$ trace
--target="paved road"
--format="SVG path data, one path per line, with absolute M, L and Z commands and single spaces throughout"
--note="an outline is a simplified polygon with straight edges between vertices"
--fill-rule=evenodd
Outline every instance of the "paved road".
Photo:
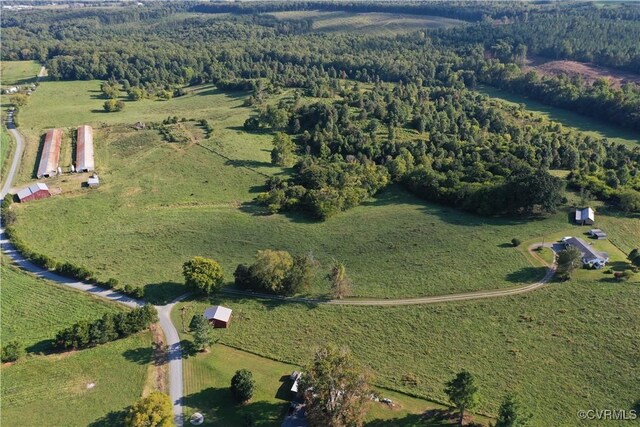
M 10 191 L 18 169 L 24 148 L 24 140 L 16 128 L 14 123 L 13 116 L 14 113 L 10 112 L 7 119 L 7 127 L 16 142 L 16 148 L 12 162 L 8 173 L 0 191 L 0 199 L 4 198 L 6 194 Z M 36 78 L 37 83 L 46 73 L 46 68 L 42 66 Z
M 5 197 L 6 194 L 10 191 L 18 169 L 24 148 L 24 141 L 22 137 L 16 129 L 13 120 L 12 115 L 10 115 L 7 120 L 7 127 L 16 142 L 16 147 L 11 165 L 4 182 L 0 191 L 0 199 Z
M 364 306 L 391 306 L 431 304 L 458 301 L 474 300 L 516 295 L 533 291 L 546 285 L 552 278 L 556 270 L 556 265 L 548 266 L 545 276 L 539 281 L 528 285 L 515 288 L 493 290 L 435 296 L 400 299 L 366 299 L 361 300 L 349 299 L 340 300 L 338 299 L 327 300 L 304 298 L 292 298 L 228 288 L 223 289 L 222 292 L 233 295 L 247 296 L 250 297 L 303 303 L 337 305 Z M 528 249 L 532 255 L 546 265 L 545 261 L 540 258 L 533 250 L 541 244 L 532 244 Z M 545 244 L 546 247 L 550 247 L 550 244 Z
M 178 427 L 183 427 L 183 399 L 182 350 L 178 333 L 171 320 L 170 315 L 172 309 L 177 302 L 187 295 L 183 295 L 169 304 L 161 306 L 155 306 L 158 312 L 160 325 L 164 333 L 169 352 L 169 394 L 173 402 L 175 420 Z M 11 258 L 13 262 L 21 268 L 39 277 L 116 302 L 132 307 L 138 307 L 145 304 L 144 300 L 135 299 L 112 290 L 102 288 L 92 284 L 64 277 L 36 265 L 25 259 L 8 240 L 4 228 L 0 228 L 0 244 L 4 253 Z

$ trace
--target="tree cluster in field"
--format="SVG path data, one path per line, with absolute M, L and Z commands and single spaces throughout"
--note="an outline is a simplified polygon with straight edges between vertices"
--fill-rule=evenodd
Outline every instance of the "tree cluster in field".
M 519 69 L 528 52 L 559 58 L 586 60 L 637 71 L 640 55 L 637 41 L 640 33 L 640 7 L 631 4 L 606 7 L 547 4 L 455 2 L 391 4 L 373 3 L 350 3 L 274 2 L 270 4 L 202 5 L 202 9 L 212 13 L 203 17 L 163 21 L 166 15 L 188 9 L 191 5 L 172 6 L 143 14 L 120 14 L 89 11 L 79 14 L 72 11 L 20 11 L 3 20 L 4 39 L 3 59 L 37 59 L 46 63 L 51 79 L 102 79 L 119 82 L 132 100 L 153 96 L 169 99 L 181 85 L 211 82 L 225 90 L 251 90 L 258 78 L 267 80 L 274 88 L 293 87 L 305 88 L 312 96 L 331 97 L 335 92 L 333 78 L 348 78 L 366 82 L 386 81 L 414 83 L 420 86 L 474 87 L 477 82 L 485 82 L 556 105 L 598 117 L 631 128 L 640 129 L 640 90 L 633 84 L 617 89 L 602 81 L 592 86 L 564 77 L 540 77 Z M 311 20 L 285 20 L 254 13 L 282 10 L 304 10 L 317 7 L 322 10 L 387 11 L 457 17 L 481 22 L 460 28 L 435 31 L 423 31 L 397 37 L 357 34 L 327 34 L 320 38 L 311 31 Z M 220 19 L 216 12 L 229 9 L 236 14 Z M 111 26 L 113 22 L 123 22 L 117 29 Z M 497 26 L 493 19 L 504 20 Z
M 25 351 L 18 340 L 13 340 L 5 343 L 2 343 L 2 347 L 0 351 L 0 360 L 2 363 L 13 362 L 17 361 L 24 355 Z
M 86 321 L 80 321 L 71 326 L 60 331 L 56 334 L 55 341 L 55 347 L 59 349 L 82 349 L 123 338 L 148 328 L 150 324 L 157 321 L 157 313 L 154 307 L 150 305 L 143 305 L 145 306 L 135 308 L 131 311 L 114 314 L 106 313 L 103 317 L 92 322 Z
M 294 295 L 309 287 L 314 277 L 319 264 L 311 254 L 297 255 L 292 255 L 286 251 L 268 250 L 257 251 L 255 263 L 249 265 L 239 264 L 234 273 L 235 285 L 242 289 L 250 289 L 256 291 L 284 295 Z
M 271 211 L 304 210 L 321 219 L 326 219 L 343 210 L 356 206 L 393 182 L 398 182 L 418 196 L 481 214 L 529 215 L 554 211 L 562 201 L 563 181 L 549 174 L 548 169 L 570 169 L 569 182 L 575 187 L 588 189 L 602 199 L 612 201 L 627 211 L 638 211 L 640 191 L 640 152 L 564 129 L 556 123 L 542 121 L 516 106 L 509 107 L 473 92 L 441 87 L 429 89 L 412 84 L 389 85 L 377 84 L 366 91 L 357 84 L 347 84 L 341 91 L 342 99 L 332 103 L 322 102 L 300 105 L 297 97 L 265 110 L 256 119 L 261 126 L 288 130 L 295 138 L 297 150 L 290 144 L 291 140 L 281 133 L 276 134 L 272 159 L 275 164 L 286 166 L 297 152 L 299 159 L 289 180 L 276 175 L 267 181 L 269 190 L 256 198 Z

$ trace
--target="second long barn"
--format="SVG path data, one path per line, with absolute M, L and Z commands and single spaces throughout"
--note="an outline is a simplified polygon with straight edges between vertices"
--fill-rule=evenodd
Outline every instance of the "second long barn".
M 76 161 L 76 172 L 90 172 L 95 170 L 94 160 L 93 135 L 92 126 L 84 125 L 77 128 Z

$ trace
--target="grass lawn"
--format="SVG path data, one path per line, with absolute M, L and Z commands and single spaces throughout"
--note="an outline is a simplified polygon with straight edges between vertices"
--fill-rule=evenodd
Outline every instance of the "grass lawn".
M 630 148 L 637 147 L 640 142 L 640 135 L 636 132 L 604 123 L 596 119 L 575 113 L 569 110 L 549 106 L 522 96 L 504 91 L 498 89 L 490 86 L 480 86 L 478 91 L 494 98 L 497 98 L 512 104 L 524 104 L 526 109 L 554 121 L 561 123 L 566 127 L 581 131 L 589 135 L 600 138 L 606 138 L 613 142 L 625 145 Z
M 82 351 L 55 355 L 29 357 L 11 366 L 3 366 L 0 372 L 2 376 L 1 424 L 6 427 L 21 426 L 105 426 L 121 425 L 121 411 L 136 401 L 142 394 L 151 357 L 151 333 L 145 332 L 127 338 Z M 96 384 L 92 389 L 86 386 L 91 383 Z
M 330 33 L 343 32 L 374 33 L 384 35 L 391 35 L 427 29 L 449 28 L 466 24 L 460 20 L 434 16 L 408 15 L 389 13 L 357 13 L 341 11 L 332 12 L 314 11 L 288 11 L 268 14 L 281 19 L 313 19 L 312 29 L 319 32 L 326 32 Z
M 256 251 L 268 248 L 288 250 L 295 253 L 312 252 L 326 267 L 334 257 L 344 262 L 354 282 L 354 297 L 407 297 L 516 286 L 541 278 L 542 269 L 532 268 L 525 256 L 508 245 L 513 236 L 525 240 L 568 227 L 564 213 L 537 222 L 483 218 L 423 202 L 399 188 L 391 188 L 370 201 L 321 224 L 296 215 L 265 216 L 251 201 L 264 187 L 265 176 L 283 172 L 270 164 L 271 135 L 245 133 L 239 128 L 252 111 L 242 107 L 242 94 L 223 94 L 209 87 L 200 87 L 189 95 L 169 101 L 130 102 L 123 113 L 93 112 L 103 101 L 94 97 L 99 85 L 95 82 L 44 82 L 22 113 L 23 131 L 30 136 L 21 177 L 27 181 L 35 167 L 37 137 L 47 126 L 71 127 L 84 122 L 95 125 L 96 165 L 103 182 L 99 189 L 90 191 L 79 187 L 84 175 L 66 175 L 48 181 L 51 187 L 62 187 L 64 195 L 14 207 L 18 216 L 17 234 L 31 245 L 59 260 L 68 260 L 94 269 L 101 280 L 116 276 L 122 284 L 146 286 L 147 297 L 162 301 L 182 293 L 181 263 L 196 254 L 220 260 L 230 282 L 233 271 L 239 262 L 251 262 Z M 198 145 L 165 143 L 155 130 L 136 131 L 121 123 L 159 121 L 170 115 L 208 119 L 215 129 L 211 138 L 201 142 L 215 153 Z M 329 290 L 322 273 L 308 294 L 324 296 Z M 52 100 L 61 97 L 60 108 L 50 108 Z M 71 239 L 77 244 L 64 244 Z
M 258 426 L 280 426 L 285 413 L 293 396 L 290 390 L 292 383 L 289 379 L 289 374 L 295 370 L 301 370 L 300 366 L 275 361 L 223 345 L 214 345 L 208 353 L 199 353 L 186 359 L 184 363 L 186 417 L 195 412 L 201 412 L 205 417 L 205 426 L 234 425 L 241 425 L 247 417 L 253 418 Z M 383 425 L 391 420 L 414 416 L 430 409 L 447 409 L 443 406 L 384 389 L 377 389 L 382 396 L 391 399 L 394 403 L 393 407 L 380 403 L 372 402 L 367 411 L 367 425 Z M 238 405 L 231 395 L 229 388 L 231 379 L 236 371 L 243 368 L 251 371 L 256 384 L 254 397 L 246 404 Z
M 80 320 L 93 320 L 99 318 L 105 313 L 113 313 L 123 309 L 118 305 L 108 303 L 91 296 L 55 284 L 35 277 L 11 266 L 3 265 L 0 271 L 2 278 L 2 309 L 0 313 L 0 331 L 2 342 L 7 342 L 16 339 L 30 352 L 46 352 L 51 350 L 51 341 L 58 331 Z
M 511 391 L 519 394 L 525 407 L 534 414 L 533 426 L 580 425 L 574 413 L 584 407 L 611 408 L 631 408 L 637 398 L 638 343 L 640 307 L 637 303 L 640 293 L 638 284 L 582 281 L 578 280 L 549 286 L 530 294 L 482 301 L 407 307 L 355 307 L 317 306 L 240 298 L 217 298 L 210 302 L 186 302 L 191 308 L 191 314 L 202 312 L 209 303 L 222 304 L 234 310 L 234 319 L 229 330 L 215 330 L 220 342 L 293 364 L 304 364 L 311 356 L 314 347 L 330 342 L 350 347 L 359 359 L 375 373 L 377 384 L 445 403 L 443 384 L 464 367 L 476 375 L 482 398 L 479 411 L 494 415 L 504 394 Z M 174 311 L 174 321 L 179 325 L 179 309 Z M 415 378 L 418 384 L 412 385 L 406 378 Z
M 13 151 L 15 147 L 15 143 L 13 139 L 4 126 L 0 127 L 0 181 L 4 182 L 5 176 L 10 166 L 13 155 Z
M 35 61 L 2 61 L 0 64 L 0 83 L 4 88 L 5 86 L 20 85 L 35 82 L 35 79 L 41 68 L 41 65 Z

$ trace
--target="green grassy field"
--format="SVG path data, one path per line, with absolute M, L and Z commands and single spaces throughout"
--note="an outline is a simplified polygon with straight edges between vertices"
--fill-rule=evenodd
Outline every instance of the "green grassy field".
M 31 245 L 52 256 L 91 267 L 101 279 L 116 277 L 124 284 L 147 287 L 147 297 L 168 298 L 181 293 L 181 263 L 196 254 L 220 260 L 229 278 L 238 263 L 251 261 L 256 251 L 267 248 L 282 249 L 297 253 L 312 252 L 326 267 L 333 258 L 344 261 L 354 281 L 354 296 L 393 297 L 416 296 L 515 286 L 538 279 L 541 275 L 521 253 L 507 246 L 512 237 L 528 240 L 550 229 L 566 229 L 566 216 L 562 213 L 545 220 L 525 222 L 482 218 L 421 201 L 398 188 L 392 188 L 368 202 L 323 224 L 298 216 L 264 216 L 251 201 L 263 187 L 266 176 L 283 171 L 269 164 L 270 134 L 247 134 L 239 128 L 252 111 L 241 106 L 242 96 L 223 94 L 211 88 L 200 88 L 190 95 L 164 102 L 147 100 L 139 103 L 128 103 L 125 112 L 110 114 L 93 112 L 103 101 L 92 97 L 98 82 L 44 82 L 22 115 L 24 133 L 31 136 L 22 173 L 24 180 L 34 171 L 36 148 L 33 137 L 49 126 L 69 127 L 83 122 L 96 125 L 96 166 L 104 184 L 95 192 L 80 188 L 81 175 L 67 175 L 49 181 L 51 186 L 63 188 L 65 194 L 14 208 L 18 216 L 17 234 Z M 119 123 L 159 121 L 169 114 L 208 119 L 215 129 L 212 138 L 201 143 L 225 157 L 197 145 L 164 143 L 155 130 L 136 131 Z M 313 295 L 326 295 L 329 285 L 320 279 L 308 292 Z M 63 108 L 48 108 L 58 95 Z M 71 237 L 77 245 L 60 244 Z M 29 232 L 37 226 L 41 233 Z
M 300 366 L 283 363 L 222 345 L 214 345 L 208 353 L 199 353 L 187 358 L 184 363 L 186 417 L 195 412 L 202 412 L 205 416 L 205 426 L 234 425 L 241 425 L 247 416 L 252 417 L 258 426 L 280 426 L 285 413 L 293 396 L 290 390 L 292 384 L 288 377 L 294 370 L 301 370 Z M 447 409 L 444 406 L 384 389 L 377 389 L 381 396 L 391 399 L 394 403 L 393 407 L 380 403 L 371 403 L 368 408 L 366 420 L 368 425 L 382 425 L 386 422 L 416 415 L 430 409 Z M 230 380 L 236 371 L 243 368 L 251 371 L 256 384 L 255 396 L 246 404 L 238 405 L 229 391 Z M 486 420 L 483 416 L 478 420 Z
M 340 11 L 334 12 L 312 11 L 288 11 L 268 14 L 281 19 L 313 19 L 312 29 L 319 32 L 327 32 L 331 33 L 342 32 L 374 33 L 384 35 L 391 35 L 427 29 L 449 28 L 466 24 L 462 20 L 432 16 L 407 15 L 387 13 L 357 13 Z
M 80 292 L 67 289 L 55 284 L 35 277 L 8 265 L 3 265 L 0 271 L 2 278 L 2 309 L 0 313 L 0 332 L 3 343 L 16 339 L 31 352 L 39 352 L 51 350 L 50 342 L 58 331 L 80 320 L 93 320 L 99 318 L 105 313 L 113 313 L 122 309 L 117 305 L 108 303 Z
M 2 61 L 0 64 L 0 84 L 3 86 L 20 85 L 34 82 L 37 75 L 41 68 L 41 65 L 35 61 Z
M 575 113 L 571 111 L 549 106 L 522 96 L 503 91 L 489 86 L 481 86 L 478 91 L 494 98 L 497 98 L 512 104 L 524 104 L 527 110 L 538 113 L 544 117 L 562 124 L 566 127 L 575 129 L 598 138 L 606 138 L 613 142 L 625 145 L 632 148 L 637 147 L 640 142 L 640 135 L 636 132 L 617 127 L 601 122 L 596 119 Z
M 15 144 L 13 139 L 4 126 L 0 126 L 0 181 L 4 182 L 5 176 L 10 166 L 11 161 Z
M 21 426 L 78 426 L 107 427 L 121 424 L 120 412 L 136 401 L 142 394 L 151 357 L 151 336 L 147 331 L 130 337 L 87 350 L 56 355 L 30 357 L 11 366 L 2 366 L 1 371 L 1 424 L 6 427 Z M 93 382 L 94 388 L 87 388 Z
M 221 342 L 290 363 L 303 364 L 311 355 L 314 347 L 332 342 L 350 347 L 359 359 L 375 373 L 377 384 L 389 387 L 437 401 L 444 401 L 443 384 L 461 369 L 466 368 L 476 375 L 482 396 L 480 411 L 494 414 L 503 395 L 508 392 L 518 393 L 527 409 L 534 414 L 533 426 L 580 425 L 575 412 L 582 408 L 631 408 L 637 398 L 637 346 L 640 287 L 636 284 L 578 281 L 552 285 L 530 294 L 484 301 L 408 307 L 349 307 L 315 306 L 238 298 L 216 298 L 212 303 L 220 303 L 235 310 L 230 329 L 215 331 Z M 208 302 L 188 302 L 194 313 L 203 311 Z M 417 386 L 408 385 L 403 379 L 406 375 L 418 378 Z M 179 326 L 179 310 L 174 310 L 174 320 Z

